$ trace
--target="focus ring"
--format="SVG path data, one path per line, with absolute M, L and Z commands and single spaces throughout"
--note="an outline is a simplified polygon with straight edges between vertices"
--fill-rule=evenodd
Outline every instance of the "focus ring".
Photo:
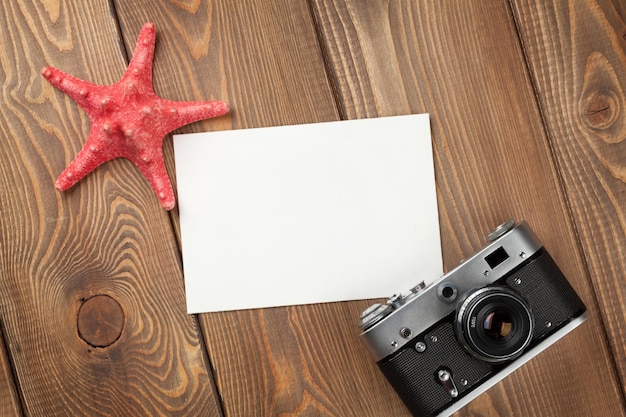
M 525 300 L 517 293 L 505 287 L 486 287 L 475 291 L 466 298 L 457 310 L 456 325 L 457 338 L 469 353 L 481 360 L 495 363 L 510 360 L 520 355 L 532 340 L 534 319 L 530 308 Z

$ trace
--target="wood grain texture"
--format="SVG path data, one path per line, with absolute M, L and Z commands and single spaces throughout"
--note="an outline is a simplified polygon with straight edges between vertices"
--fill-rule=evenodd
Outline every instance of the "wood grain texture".
M 152 20 L 158 29 L 153 81 L 158 95 L 173 100 L 223 99 L 232 105 L 231 115 L 186 126 L 177 132 L 233 129 L 427 112 L 431 115 L 444 259 L 448 270 L 484 244 L 484 236 L 496 225 L 511 217 L 527 219 L 584 299 L 592 315 L 588 322 L 462 410 L 457 416 L 624 416 L 625 372 L 623 282 L 625 269 L 625 108 L 624 3 L 586 0 L 548 5 L 532 0 L 443 2 L 439 1 L 280 0 L 276 1 L 141 0 L 47 1 L 17 0 L 0 3 L 0 190 L 0 322 L 0 415 L 24 415 L 353 416 L 409 415 L 358 339 L 357 316 L 371 301 L 348 302 L 189 316 L 185 314 L 177 212 L 165 213 L 145 180 L 131 162 L 117 159 L 99 168 L 67 193 L 56 193 L 53 180 L 81 148 L 89 130 L 89 121 L 77 105 L 43 81 L 39 69 L 50 64 L 85 79 L 110 85 L 122 75 L 142 24 Z M 168 171 L 175 178 L 171 137 L 163 142 Z
M 506 2 L 373 2 L 318 0 L 314 4 L 341 99 L 350 118 L 423 112 L 431 114 L 444 260 L 448 269 L 483 245 L 485 235 L 496 225 L 510 217 L 528 220 L 591 309 L 591 320 L 457 414 L 459 415 L 589 416 L 602 415 L 624 415 L 620 383 L 616 376 L 595 297 L 568 213 L 568 209 L 544 130 L 511 13 Z M 377 410 L 371 415 L 384 415 L 392 399 L 370 406 Z M 369 381 L 382 389 L 385 384 L 382 377 L 372 373 Z M 580 360 L 592 357 L 594 361 Z
M 21 408 L 15 383 L 12 372 L 12 368 L 9 359 L 2 330 L 1 321 L 0 324 L 0 416 L 4 416 L 8 417 L 15 416 L 22 416 Z
M 132 34 L 148 19 L 157 26 L 157 44 L 154 73 L 155 91 L 169 99 L 220 99 L 230 103 L 232 112 L 215 123 L 211 120 L 182 128 L 178 132 L 271 126 L 337 120 L 338 115 L 326 74 L 307 1 L 232 1 L 216 3 L 206 1 L 190 2 L 165 2 L 156 11 L 152 1 L 118 2 L 117 10 L 127 46 L 134 42 Z M 345 385 L 344 375 L 333 373 L 333 363 L 320 365 L 319 359 L 335 342 L 336 336 L 327 331 L 328 321 L 333 322 L 336 307 L 312 306 L 199 315 L 225 414 L 229 416 L 314 415 L 342 415 L 360 402 L 359 386 L 367 385 L 366 381 L 351 383 L 342 391 L 336 387 Z M 170 140 L 165 147 L 169 168 L 173 166 Z M 368 367 L 363 350 L 352 356 Z M 358 312 L 351 306 L 348 316 L 352 325 Z M 177 214 L 173 212 L 173 223 L 177 229 Z M 354 326 L 343 326 L 355 334 Z M 319 335 L 311 339 L 310 334 Z
M 407 415 L 404 406 L 396 401 L 389 401 L 395 395 L 390 386 L 376 383 L 369 378 L 379 376 L 376 364 L 369 359 L 368 352 L 358 340 L 357 318 L 362 310 L 370 304 L 366 301 L 360 301 L 221 313 L 200 316 L 206 327 L 209 346 L 216 368 L 220 391 L 226 404 L 227 415 L 240 416 L 396 416 Z
M 540 100 L 541 109 L 563 179 L 577 232 L 580 236 L 587 266 L 600 302 L 600 309 L 611 343 L 621 380 L 626 382 L 626 347 L 624 343 L 626 331 L 626 181 L 626 5 L 623 1 L 588 1 L 550 4 L 539 1 L 516 1 L 512 3 L 532 75 Z
M 111 84 L 121 76 L 127 63 L 109 2 L 15 1 L 0 4 L 0 60 L 2 85 L 0 100 L 0 187 L 3 197 L 0 207 L 2 244 L 0 248 L 0 312 L 26 415 L 118 415 L 122 416 L 161 415 L 216 416 L 220 413 L 195 320 L 185 315 L 182 273 L 176 243 L 167 213 L 162 210 L 148 184 L 129 160 L 116 160 L 103 165 L 65 194 L 54 191 L 54 179 L 81 148 L 89 131 L 89 120 L 73 101 L 52 88 L 39 73 L 43 65 L 52 65 L 91 82 Z M 112 322 L 107 309 L 91 305 L 81 334 L 76 326 L 80 310 L 94 296 L 109 298 L 118 318 Z

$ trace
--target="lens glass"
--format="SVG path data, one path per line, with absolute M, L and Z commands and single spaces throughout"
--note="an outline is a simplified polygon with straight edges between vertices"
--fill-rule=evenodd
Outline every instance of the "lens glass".
M 532 339 L 533 319 L 531 312 L 527 304 L 520 295 L 505 287 L 486 287 L 476 291 L 466 298 L 457 311 L 457 336 L 464 346 L 475 356 L 490 362 L 500 362 L 512 359 L 522 353 Z
M 483 321 L 483 327 L 486 335 L 495 341 L 497 341 L 507 337 L 511 332 L 513 324 L 511 316 L 505 311 L 493 311 L 488 313 Z

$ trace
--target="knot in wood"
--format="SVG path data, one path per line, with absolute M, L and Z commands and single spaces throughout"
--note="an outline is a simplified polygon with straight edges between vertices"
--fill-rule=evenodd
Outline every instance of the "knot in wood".
M 118 340 L 121 335 L 124 325 L 124 313 L 119 303 L 114 299 L 107 295 L 96 295 L 85 300 L 78 311 L 77 323 L 79 336 L 87 343 L 93 347 L 103 348 L 111 345 Z
M 586 124 L 593 129 L 605 129 L 609 127 L 617 120 L 617 116 L 619 112 L 619 102 L 617 99 L 616 94 L 609 90 L 596 90 L 590 92 L 585 98 L 583 106 L 583 112 L 582 116 Z

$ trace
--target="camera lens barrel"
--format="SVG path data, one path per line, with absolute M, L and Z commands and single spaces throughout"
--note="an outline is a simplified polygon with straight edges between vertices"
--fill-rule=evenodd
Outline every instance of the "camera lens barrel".
M 470 294 L 458 307 L 456 318 L 456 327 L 457 337 L 466 350 L 474 356 L 482 360 L 494 363 L 508 361 L 520 355 L 532 340 L 534 323 L 533 315 L 526 301 L 517 293 L 506 287 L 496 286 L 491 286 L 479 289 Z

